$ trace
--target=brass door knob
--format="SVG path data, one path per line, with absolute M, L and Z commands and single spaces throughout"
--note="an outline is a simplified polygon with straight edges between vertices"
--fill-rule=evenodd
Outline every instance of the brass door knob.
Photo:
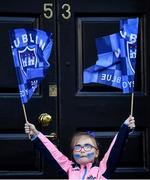
M 47 113 L 42 113 L 38 118 L 39 122 L 43 125 L 41 126 L 48 126 L 52 120 L 52 116 Z

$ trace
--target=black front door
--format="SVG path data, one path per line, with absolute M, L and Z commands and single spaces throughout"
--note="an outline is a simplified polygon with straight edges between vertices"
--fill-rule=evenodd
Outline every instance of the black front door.
M 43 158 L 38 151 L 33 148 L 32 143 L 28 139 L 24 132 L 24 126 L 25 120 L 18 90 L 18 86 L 17 79 L 12 56 L 10 44 L 8 30 L 16 28 L 35 28 L 47 31 L 53 33 L 54 44 L 50 60 L 51 65 L 47 75 L 38 88 L 36 92 L 30 100 L 26 105 L 26 110 L 28 121 L 35 124 L 37 128 L 50 138 L 54 135 L 50 133 L 57 133 L 57 90 L 57 79 L 56 56 L 56 38 L 55 34 L 56 30 L 55 12 L 54 11 L 55 5 L 55 1 L 48 2 L 44 0 L 38 0 L 40 1 L 33 0 L 21 1 L 17 0 L 13 1 L 9 1 L 5 0 L 0 2 L 0 52 L 0 110 L 0 148 L 1 146 L 0 155 L 0 178 L 42 178 L 47 177 L 52 178 L 57 177 L 52 165 L 51 166 L 46 164 Z M 52 119 L 51 123 L 47 126 L 45 126 L 38 121 L 38 117 L 43 113 L 47 113 L 51 115 Z
M 97 60 L 97 56 L 95 40 L 96 38 L 119 32 L 119 20 L 123 18 L 130 18 L 139 17 L 139 31 L 136 76 L 136 84 L 134 98 L 134 114 L 136 121 L 136 131 L 130 136 L 126 147 L 121 157 L 121 160 L 115 173 L 113 178 L 146 178 L 150 177 L 149 166 L 149 149 L 150 125 L 149 121 L 150 115 L 148 106 L 149 98 L 149 54 L 148 48 L 149 42 L 149 8 L 148 1 L 141 1 L 137 0 L 131 1 L 121 1 L 115 0 L 111 1 L 103 0 L 101 1 L 97 0 L 89 1 L 71 0 L 65 4 L 61 0 L 59 11 L 61 12 L 59 18 L 59 39 L 58 43 L 60 52 L 59 57 L 60 98 L 60 129 L 60 136 L 61 134 L 60 144 L 66 154 L 70 154 L 69 149 L 69 141 L 72 134 L 76 131 L 86 131 L 90 130 L 95 132 L 100 144 L 100 155 L 103 156 L 116 132 L 118 131 L 120 126 L 128 116 L 130 112 L 131 94 L 124 94 L 118 89 L 96 83 L 84 85 L 83 82 L 83 70 L 95 64 Z

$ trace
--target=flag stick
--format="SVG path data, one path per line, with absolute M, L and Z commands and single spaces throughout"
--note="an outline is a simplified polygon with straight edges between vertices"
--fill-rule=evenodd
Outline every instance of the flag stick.
M 25 106 L 23 103 L 22 105 L 25 118 L 25 122 L 28 123 L 26 111 Z
M 131 98 L 131 108 L 130 115 L 133 116 L 133 111 L 134 99 L 134 93 L 132 93 Z

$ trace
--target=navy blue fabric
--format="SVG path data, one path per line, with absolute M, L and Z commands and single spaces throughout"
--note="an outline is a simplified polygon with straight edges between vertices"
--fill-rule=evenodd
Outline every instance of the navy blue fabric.
M 117 164 L 122 152 L 127 139 L 130 131 L 129 127 L 127 125 L 123 124 L 120 129 L 117 136 L 116 140 L 113 146 L 109 155 L 109 157 L 107 161 L 107 168 L 103 175 L 104 177 L 108 179 L 112 177 L 112 173 L 113 173 L 117 165 Z
M 43 144 L 39 138 L 37 137 L 32 141 L 33 143 L 35 148 L 37 148 L 41 153 L 47 162 L 49 162 L 54 168 L 59 175 L 60 176 L 64 178 L 65 179 L 69 178 L 68 177 L 67 173 L 64 171 L 53 157 L 51 154 Z M 48 170 L 51 171 L 51 170 L 52 169 Z

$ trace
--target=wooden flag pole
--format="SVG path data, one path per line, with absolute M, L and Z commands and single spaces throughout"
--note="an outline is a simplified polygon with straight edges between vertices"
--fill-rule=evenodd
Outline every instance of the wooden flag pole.
M 22 105 L 25 118 L 25 122 L 28 123 L 26 111 L 25 106 L 23 103 Z
M 134 93 L 132 93 L 131 98 L 131 108 L 130 115 L 133 116 L 133 112 L 134 100 Z

